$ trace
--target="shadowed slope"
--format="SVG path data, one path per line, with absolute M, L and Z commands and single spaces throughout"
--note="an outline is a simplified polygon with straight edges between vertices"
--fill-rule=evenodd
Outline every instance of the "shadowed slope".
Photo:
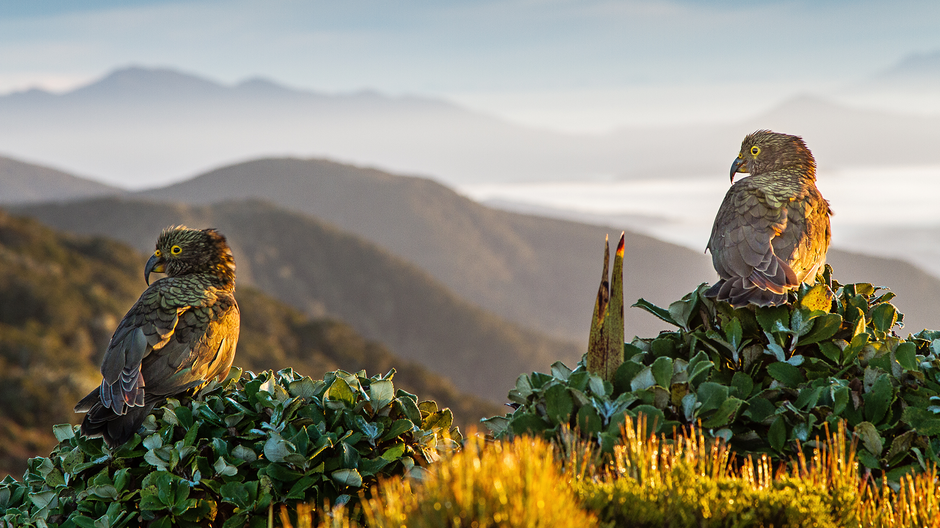
M 360 236 L 421 267 L 458 294 L 494 313 L 553 335 L 583 342 L 586 336 L 593 299 L 596 260 L 609 229 L 506 212 L 482 206 L 431 180 L 398 176 L 373 169 L 355 167 L 323 160 L 265 159 L 221 168 L 176 185 L 141 193 L 146 198 L 200 204 L 229 199 L 262 198 L 283 207 L 315 216 Z M 637 234 L 627 233 L 625 255 L 625 290 L 628 298 L 644 297 L 662 303 L 681 296 L 692 284 L 711 279 L 714 274 L 705 255 Z M 626 325 L 629 334 L 647 334 L 659 330 L 659 321 L 640 311 L 627 310 Z
M 74 403 L 101 381 L 98 367 L 112 331 L 145 286 L 140 271 L 146 257 L 115 241 L 57 233 L 35 221 L 12 217 L 0 210 L 0 410 L 0 478 L 7 472 L 21 476 L 28 457 L 46 454 L 55 443 L 51 426 L 57 423 L 78 423 L 82 416 L 71 411 Z M 353 372 L 366 368 L 370 375 L 396 368 L 395 385 L 452 409 L 457 423 L 463 427 L 500 411 L 492 403 L 456 390 L 449 381 L 418 364 L 393 355 L 383 345 L 365 339 L 346 324 L 337 321 L 312 319 L 256 290 L 242 284 L 236 289 L 243 322 L 234 365 L 256 371 L 289 367 L 314 378 L 338 367 Z
M 557 359 L 573 365 L 584 351 L 571 343 L 554 340 L 512 324 L 461 299 L 418 268 L 379 249 L 372 244 L 319 221 L 260 202 L 235 202 L 203 207 L 171 205 L 139 201 L 108 199 L 64 204 L 50 204 L 18 209 L 50 225 L 85 234 L 107 234 L 147 252 L 150 248 L 147 235 L 171 224 L 211 226 L 225 233 L 238 261 L 240 284 L 252 284 L 310 315 L 342 318 L 365 337 L 387 344 L 393 352 L 450 378 L 459 389 L 500 402 L 521 372 L 546 368 Z M 582 318 L 588 326 L 590 313 Z
M 123 190 L 108 185 L 78 177 L 58 170 L 5 157 L 0 157 L 0 204 L 12 204 L 86 198 L 100 196 L 124 194 Z

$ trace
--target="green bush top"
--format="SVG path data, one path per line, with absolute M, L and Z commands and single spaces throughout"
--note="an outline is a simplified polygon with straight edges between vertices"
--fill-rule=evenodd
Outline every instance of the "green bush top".
M 367 377 L 364 371 L 353 374 L 338 370 L 317 381 L 288 369 L 256 375 L 234 368 L 224 383 L 212 383 L 192 398 L 170 399 L 146 419 L 143 433 L 112 452 L 100 440 L 80 436 L 77 426 L 57 425 L 54 432 L 60 442 L 48 458 L 32 458 L 22 483 L 8 476 L 0 485 L 0 526 L 111 528 L 150 522 L 152 527 L 189 526 L 266 526 L 269 509 L 279 503 L 343 503 L 357 500 L 357 493 L 373 484 L 379 475 L 406 474 L 436 458 L 440 450 L 450 450 L 461 440 L 449 409 L 439 410 L 433 401 L 418 402 L 415 395 L 393 388 L 393 370 L 384 376 Z
M 895 294 L 867 283 L 841 285 L 832 279 L 828 266 L 822 280 L 813 286 L 803 284 L 792 303 L 783 306 L 738 308 L 703 297 L 706 284 L 663 309 L 641 299 L 635 304 L 677 328 L 652 338 L 637 338 L 623 347 L 624 361 L 608 381 L 588 371 L 585 358 L 573 371 L 556 362 L 550 374 L 521 375 L 508 397 L 518 406 L 514 413 L 485 421 L 498 438 L 522 433 L 557 434 L 562 425 L 576 426 L 607 449 L 614 445 L 624 415 L 647 414 L 661 432 L 698 423 L 712 436 L 726 439 L 738 454 L 765 454 L 784 461 L 797 454 L 798 444 L 808 450 L 818 437 L 826 438 L 823 427 L 844 419 L 860 443 L 859 460 L 868 468 L 886 472 L 890 480 L 940 461 L 940 332 L 925 330 L 903 339 L 895 332 L 904 318 L 890 302 Z

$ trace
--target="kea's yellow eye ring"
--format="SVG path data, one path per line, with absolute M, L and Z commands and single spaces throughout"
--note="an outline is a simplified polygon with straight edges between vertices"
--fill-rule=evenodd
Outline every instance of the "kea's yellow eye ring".
M 182 251 L 181 247 L 177 245 L 174 245 L 171 249 L 171 253 L 174 255 L 179 255 Z
M 162 256 L 162 254 L 161 250 L 157 249 L 156 249 L 154 253 L 154 256 L 158 258 Z
M 750 151 L 752 155 L 756 157 L 758 155 L 759 155 L 761 149 L 757 146 L 753 146 Z

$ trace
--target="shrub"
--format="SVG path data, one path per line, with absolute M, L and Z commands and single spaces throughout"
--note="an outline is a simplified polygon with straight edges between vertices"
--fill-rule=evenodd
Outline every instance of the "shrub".
M 428 466 L 428 477 L 412 482 L 397 481 L 380 484 L 381 490 L 365 503 L 371 528 L 438 526 L 531 526 L 535 525 L 578 526 L 588 519 L 589 525 L 653 528 L 835 527 L 924 528 L 940 526 L 940 486 L 935 469 L 902 477 L 900 490 L 859 480 L 855 450 L 842 427 L 811 449 L 811 458 L 799 457 L 793 465 L 773 468 L 769 457 L 737 459 L 725 443 L 711 440 L 698 428 L 671 437 L 648 433 L 643 417 L 635 421 L 628 417 L 609 463 L 594 464 L 597 445 L 568 437 L 567 456 L 537 437 L 517 437 L 513 443 L 503 441 L 486 444 L 473 439 L 465 452 Z M 331 519 L 324 519 L 318 528 L 353 528 L 361 525 L 347 518 L 347 510 L 337 510 Z M 310 509 L 298 504 L 297 528 L 314 526 Z M 549 512 L 539 510 L 536 503 L 548 495 L 555 504 Z M 286 510 L 281 510 L 283 527 L 293 527 Z M 447 503 L 459 515 L 448 516 L 442 511 Z M 587 519 L 575 511 L 576 507 L 589 513 Z M 558 513 L 567 511 L 570 521 Z
M 0 514 L 5 526 L 118 527 L 145 524 L 152 527 L 187 526 L 266 526 L 276 504 L 353 502 L 380 475 L 402 475 L 437 458 L 461 440 L 449 409 L 439 410 L 434 402 L 418 402 L 416 396 L 392 387 L 393 370 L 384 376 L 367 377 L 364 371 L 354 374 L 337 370 L 316 381 L 287 370 L 257 374 L 233 369 L 225 383 L 209 385 L 192 398 L 170 399 L 144 423 L 145 433 L 111 452 L 100 439 L 89 439 L 79 435 L 77 427 L 62 424 L 54 429 L 60 442 L 48 458 L 31 458 L 23 483 L 9 477 L 0 484 Z
M 860 442 L 859 461 L 867 468 L 885 473 L 893 483 L 903 475 L 940 462 L 940 332 L 926 330 L 903 339 L 893 331 L 904 318 L 890 302 L 894 295 L 870 284 L 841 285 L 832 279 L 828 266 L 822 281 L 812 286 L 803 284 L 788 306 L 737 308 L 704 297 L 705 284 L 665 309 L 641 299 L 635 304 L 677 328 L 653 338 L 637 338 L 623 347 L 623 362 L 608 381 L 587 370 L 585 358 L 573 371 L 556 362 L 550 374 L 521 375 L 508 397 L 518 408 L 510 414 L 485 420 L 497 439 L 525 432 L 555 437 L 563 426 L 580 427 L 582 433 L 610 453 L 624 416 L 648 415 L 657 432 L 699 424 L 710 437 L 725 439 L 735 452 L 786 461 L 813 447 L 815 439 L 843 419 Z

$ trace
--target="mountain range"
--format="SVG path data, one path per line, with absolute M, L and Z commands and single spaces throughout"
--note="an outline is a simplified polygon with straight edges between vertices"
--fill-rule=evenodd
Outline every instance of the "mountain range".
M 268 159 L 227 167 L 182 184 L 144 193 L 11 205 L 5 208 L 76 235 L 57 234 L 36 224 L 0 215 L 0 315 L 0 403 L 6 410 L 0 418 L 0 465 L 20 470 L 16 461 L 49 449 L 49 423 L 76 419 L 67 408 L 98 376 L 95 366 L 117 320 L 141 290 L 140 268 L 145 256 L 125 248 L 124 242 L 148 254 L 159 230 L 170 224 L 217 227 L 228 236 L 237 260 L 244 330 L 239 349 L 239 364 L 252 369 L 292 367 L 314 376 L 334 368 L 375 372 L 396 368 L 403 387 L 452 407 L 463 424 L 501 412 L 497 408 L 519 373 L 546 369 L 558 359 L 572 366 L 581 354 L 593 298 L 605 231 L 600 227 L 492 210 L 470 201 L 435 182 L 316 160 Z M 830 250 L 828 259 L 841 283 L 867 282 L 890 287 L 898 296 L 893 302 L 905 315 L 903 333 L 939 327 L 935 314 L 940 312 L 940 281 L 910 265 L 899 261 Z M 626 303 L 643 295 L 664 306 L 712 276 L 707 256 L 652 239 L 627 234 Z M 667 327 L 641 310 L 627 309 L 627 335 L 651 336 Z M 550 337 L 566 326 L 579 344 Z M 41 196 L 45 183 L 39 178 L 29 193 Z M 474 303 L 455 292 L 478 290 Z M 529 324 L 506 322 L 527 313 Z M 436 254 L 441 279 L 430 272 Z M 70 176 L 65 173 L 60 189 L 68 190 Z
M 846 106 L 819 97 L 799 96 L 767 113 L 734 123 L 688 126 L 633 127 L 602 135 L 565 134 L 518 125 L 435 98 L 389 97 L 377 93 L 327 94 L 287 88 L 265 79 L 254 79 L 231 87 L 176 70 L 136 68 L 119 69 L 93 83 L 59 95 L 36 90 L 0 96 L 0 144 L 5 154 L 73 169 L 127 188 L 158 187 L 220 164 L 273 155 L 315 156 L 361 165 L 382 167 L 399 173 L 431 175 L 453 185 L 486 182 L 572 180 L 598 177 L 643 178 L 725 174 L 728 160 L 745 134 L 764 127 L 801 135 L 820 153 L 820 167 L 829 169 L 870 164 L 940 164 L 940 151 L 930 147 L 940 141 L 940 116 L 913 116 Z
M 0 204 L 12 204 L 64 200 L 123 194 L 124 190 L 92 180 L 83 178 L 59 170 L 0 156 Z
M 461 390 L 500 403 L 521 372 L 547 369 L 557 359 L 573 366 L 584 352 L 580 347 L 510 323 L 461 298 L 413 264 L 392 255 L 369 242 L 316 219 L 255 200 L 222 202 L 215 205 L 197 206 L 133 199 L 106 198 L 69 202 L 21 206 L 9 209 L 61 230 L 88 235 L 107 236 L 150 253 L 157 233 L 168 225 L 185 224 L 194 227 L 215 227 L 227 237 L 236 259 L 239 283 L 254 286 L 311 316 L 336 318 L 346 322 L 365 337 L 386 344 L 395 355 L 420 363 L 434 372 L 445 375 Z
M 522 327 L 535 329 L 541 334 L 579 343 L 558 357 L 569 361 L 583 350 L 603 241 L 609 230 L 596 226 L 495 210 L 476 203 L 435 182 L 321 160 L 265 159 L 224 167 L 179 184 L 131 195 L 135 199 L 206 206 L 226 201 L 263 199 L 267 204 L 254 203 L 248 210 L 277 216 L 287 224 L 323 223 L 371 244 L 378 253 L 416 267 L 454 295 Z M 153 207 L 115 200 L 19 207 L 21 211 L 61 228 L 116 237 L 146 252 L 150 249 L 152 233 L 168 223 L 186 221 L 197 224 L 180 211 L 216 211 L 220 206 L 185 208 L 174 206 Z M 628 301 L 642 297 L 666 305 L 700 284 L 715 279 L 708 255 L 627 232 L 624 281 Z M 938 281 L 917 268 L 901 262 L 832 250 L 829 257 L 841 282 L 865 281 L 889 286 L 899 294 L 898 303 L 914 330 L 938 325 L 930 315 L 940 310 Z M 287 284 L 278 297 L 312 315 L 330 313 L 317 301 L 305 301 L 288 280 L 261 278 L 260 269 L 253 267 L 241 276 Z M 663 328 L 658 320 L 640 310 L 626 310 L 627 335 L 653 335 Z M 245 224 L 258 238 L 242 245 L 246 252 L 270 245 L 269 235 L 246 218 Z M 381 335 L 361 320 L 356 328 L 370 338 L 392 343 L 394 332 Z M 400 354 L 409 342 L 402 338 L 391 348 Z M 535 349 L 558 351 L 557 344 Z M 544 361 L 544 355 L 533 352 L 529 357 Z M 267 261 L 285 261 L 282 257 L 266 256 Z M 530 363 L 528 369 L 544 368 L 544 364 Z M 240 207 L 229 204 L 229 216 Z M 296 262 L 276 266 L 298 267 Z
M 316 217 L 365 239 L 424 270 L 463 298 L 510 320 L 565 339 L 584 342 L 596 284 L 603 240 L 610 230 L 602 227 L 540 218 L 487 208 L 430 179 L 398 176 L 378 170 L 354 167 L 324 160 L 262 159 L 217 169 L 181 183 L 136 194 L 142 198 L 179 203 L 206 204 L 222 201 L 260 198 L 293 211 Z M 709 262 L 695 253 L 642 235 L 626 233 L 625 286 L 629 295 L 668 303 L 714 275 Z M 627 311 L 627 328 L 642 335 L 657 332 L 659 321 L 640 311 Z

